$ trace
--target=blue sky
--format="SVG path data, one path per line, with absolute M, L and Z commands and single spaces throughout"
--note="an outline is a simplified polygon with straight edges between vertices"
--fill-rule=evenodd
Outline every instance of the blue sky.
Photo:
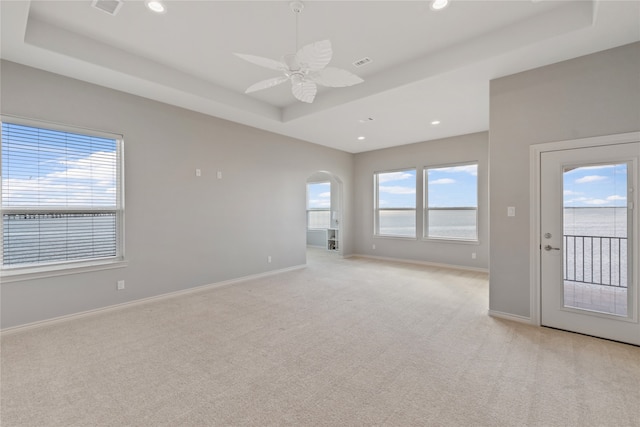
M 574 169 L 566 169 L 564 176 L 564 205 L 571 207 L 624 207 L 627 203 L 627 168 L 626 164 L 610 164 L 606 165 L 601 165 L 581 167 Z
M 378 174 L 378 187 L 379 207 L 384 208 L 415 208 L 416 204 L 416 174 L 415 170 L 408 170 L 404 171 L 388 172 Z
M 308 195 L 307 193 L 308 203 L 308 208 L 313 209 L 328 209 L 331 207 L 330 190 L 330 182 L 324 182 L 322 183 L 311 183 L 307 185 Z
M 2 193 L 4 206 L 83 206 L 110 205 L 115 203 L 116 181 L 116 144 L 115 140 L 38 129 L 26 126 L 11 125 L 11 132 L 7 127 L 7 123 L 3 123 L 3 168 Z M 610 164 L 580 167 L 575 169 L 568 169 L 564 174 L 564 206 L 581 207 L 618 207 L 627 205 L 627 164 Z M 477 207 L 477 165 L 464 165 L 459 166 L 428 169 L 427 183 L 429 207 Z M 384 208 L 416 208 L 416 170 L 378 173 L 379 207 Z M 310 208 L 330 208 L 330 183 L 309 184 L 308 202 Z M 27 152 L 22 143 L 26 141 L 33 146 L 33 140 L 37 140 L 38 162 L 25 163 L 19 159 Z
M 103 206 L 115 206 L 116 200 L 117 156 L 116 150 L 117 144 L 116 140 L 41 129 L 7 123 L 2 124 L 2 202 L 4 207 L 56 207 L 71 206 L 80 207 Z
M 429 207 L 477 207 L 477 165 L 464 165 L 451 167 L 432 168 L 428 169 L 427 181 L 429 202 Z M 401 208 L 416 208 L 416 170 L 407 170 L 395 172 L 383 173 L 378 174 L 379 188 L 379 207 L 384 208 L 396 207 Z
M 477 194 L 478 190 L 477 179 L 477 165 L 469 165 L 428 169 L 428 207 L 477 207 Z

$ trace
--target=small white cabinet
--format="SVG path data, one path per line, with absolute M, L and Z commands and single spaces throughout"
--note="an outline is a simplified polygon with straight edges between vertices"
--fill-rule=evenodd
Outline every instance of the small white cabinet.
M 329 228 L 328 230 L 327 228 L 327 250 L 333 251 L 337 251 L 339 249 L 338 230 L 338 229 Z

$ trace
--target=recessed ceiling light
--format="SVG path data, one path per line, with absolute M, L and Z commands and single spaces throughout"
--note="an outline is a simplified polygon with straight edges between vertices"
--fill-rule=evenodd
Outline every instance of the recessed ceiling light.
M 166 8 L 164 4 L 161 1 L 157 0 L 147 0 L 146 2 L 145 0 L 145 5 L 152 11 L 156 13 L 164 13 L 166 12 Z
M 439 125 L 441 122 L 439 120 L 435 120 L 431 122 L 431 125 Z
M 366 123 L 370 122 L 374 120 L 372 117 L 366 117 L 368 118 L 359 119 L 358 122 L 362 123 Z
M 360 136 L 356 139 L 360 140 L 364 140 L 365 138 L 365 136 Z
M 449 0 L 434 0 L 431 2 L 431 6 L 430 6 L 432 10 L 441 10 L 445 8 L 449 5 Z

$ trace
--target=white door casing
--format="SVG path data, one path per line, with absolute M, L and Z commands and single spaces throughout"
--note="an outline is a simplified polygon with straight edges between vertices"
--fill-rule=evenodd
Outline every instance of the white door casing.
M 598 145 L 593 146 L 594 140 L 590 139 L 591 146 L 571 148 L 577 144 L 561 144 L 554 146 L 545 143 L 547 150 L 539 150 L 538 176 L 539 180 L 539 198 L 537 202 L 539 225 L 536 238 L 539 252 L 537 257 L 539 272 L 539 292 L 540 324 L 567 330 L 640 345 L 640 325 L 638 315 L 640 302 L 638 288 L 638 242 L 636 237 L 638 228 L 637 190 L 640 185 L 638 181 L 638 162 L 640 158 L 640 143 L 636 142 L 630 143 Z M 565 171 L 571 171 L 577 168 L 596 168 L 615 164 L 625 164 L 628 178 L 627 210 L 627 236 L 625 240 L 627 260 L 626 267 L 626 306 L 623 314 L 585 307 L 565 300 L 565 283 L 563 278 L 565 258 L 573 256 L 570 248 L 565 247 L 563 224 L 563 176 Z M 610 291 L 612 287 L 581 285 L 595 290 L 593 295 L 599 295 L 599 289 Z M 573 286 L 573 282 L 566 285 Z

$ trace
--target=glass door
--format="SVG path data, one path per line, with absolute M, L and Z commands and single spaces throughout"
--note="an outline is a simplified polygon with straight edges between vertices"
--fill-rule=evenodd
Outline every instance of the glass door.
M 636 344 L 640 344 L 640 326 L 638 322 L 637 257 L 636 241 L 637 213 L 634 190 L 638 187 L 638 160 L 640 156 L 640 143 L 545 152 L 541 156 L 541 282 L 541 321 L 543 325 Z

